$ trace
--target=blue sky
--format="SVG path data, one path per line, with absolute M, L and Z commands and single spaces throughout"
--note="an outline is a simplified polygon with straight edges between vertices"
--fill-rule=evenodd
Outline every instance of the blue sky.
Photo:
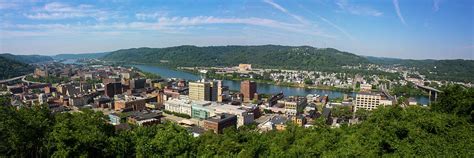
M 27 54 L 46 54 L 103 52 L 135 47 L 164 47 L 182 45 L 196 45 L 200 46 L 219 45 L 250 45 L 273 44 L 298 46 L 307 45 L 318 47 L 330 47 L 360 55 L 420 59 L 450 59 L 459 58 L 472 60 L 474 56 L 474 1 L 470 0 L 325 0 L 238 0 L 171 0 L 167 1 L 159 0 L 128 0 L 50 1 L 32 0 L 26 1 L 0 0 L 0 53 Z

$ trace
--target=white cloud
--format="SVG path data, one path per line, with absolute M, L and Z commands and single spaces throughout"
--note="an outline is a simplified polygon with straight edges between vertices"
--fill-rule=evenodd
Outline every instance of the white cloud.
M 68 4 L 57 2 L 49 3 L 44 5 L 41 9 L 34 10 L 30 13 L 25 13 L 24 16 L 30 19 L 37 20 L 58 20 L 62 19 L 81 18 L 89 17 L 101 21 L 106 19 L 112 16 L 108 12 L 103 10 L 97 9 L 92 5 L 82 4 L 76 6 L 72 6 Z
M 393 4 L 397 15 L 402 23 L 405 25 L 406 25 L 406 23 L 403 16 L 402 15 L 399 7 L 399 3 L 398 0 L 393 0 Z
M 284 8 L 280 6 L 280 5 L 276 3 L 271 0 L 264 0 L 264 2 L 269 4 L 275 8 L 283 12 L 288 13 L 288 11 Z
M 350 34 L 339 26 L 330 21 L 325 18 L 320 16 L 320 19 L 327 23 L 338 30 L 339 31 L 348 37 L 349 39 L 354 40 L 356 39 Z
M 300 22 L 302 24 L 297 25 L 293 24 L 290 24 L 294 26 L 289 26 L 288 23 L 280 23 L 286 25 L 274 25 L 274 23 L 268 20 L 266 24 L 270 24 L 273 23 L 272 25 L 275 27 L 286 30 L 299 33 L 312 35 L 315 36 L 319 36 L 329 38 L 335 38 L 334 36 L 330 35 L 327 34 L 323 32 L 309 21 L 302 17 L 301 16 L 290 13 L 287 9 L 276 3 L 271 0 L 264 0 L 262 1 L 268 4 L 274 8 L 284 13 Z M 256 23 L 260 23 L 264 21 L 256 21 Z
M 309 22 L 302 17 L 291 13 L 285 8 L 280 5 L 276 3 L 271 0 L 262 0 L 266 3 L 270 5 L 276 9 L 279 10 L 284 13 L 290 16 L 295 19 L 301 23 L 305 24 L 309 24 Z
M 383 14 L 382 12 L 372 8 L 365 6 L 355 5 L 351 4 L 346 0 L 337 0 L 336 3 L 337 6 L 342 10 L 355 15 L 359 15 L 378 16 L 382 16 Z
M 165 12 L 155 12 L 151 13 L 136 13 L 135 16 L 138 20 L 155 20 L 159 18 L 160 17 L 165 16 L 168 14 Z
M 324 37 L 334 38 L 319 31 L 315 31 L 301 24 L 296 24 L 286 23 L 270 19 L 252 17 L 248 18 L 225 18 L 209 16 L 181 17 L 171 17 L 163 16 L 154 22 L 144 22 L 136 21 L 124 23 L 114 23 L 82 24 L 12 24 L 3 24 L 0 28 L 7 30 L 18 30 L 31 31 L 60 32 L 64 31 L 75 32 L 82 32 L 97 31 L 101 30 L 106 31 L 141 31 L 145 30 L 152 31 L 157 31 L 169 33 L 179 33 L 183 30 L 197 28 L 193 26 L 220 24 L 238 24 L 258 26 L 283 30 L 286 31 Z

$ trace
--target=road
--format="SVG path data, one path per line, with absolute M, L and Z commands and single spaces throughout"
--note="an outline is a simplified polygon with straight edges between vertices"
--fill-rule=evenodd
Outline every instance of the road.
M 26 78 L 27 75 L 26 75 L 22 78 L 22 82 L 24 82 L 28 84 L 44 84 L 40 82 L 27 81 Z
M 8 79 L 2 80 L 0 80 L 0 84 L 6 83 L 9 82 L 16 80 L 22 79 L 26 77 L 28 75 L 22 75 L 24 76 L 20 76 Z
M 28 74 L 26 75 L 20 76 L 8 79 L 2 80 L 0 80 L 0 84 L 2 84 L 17 80 L 21 79 L 21 81 L 29 84 L 42 84 L 41 82 L 37 82 L 29 81 L 26 80 L 26 76 L 31 75 L 33 74 Z

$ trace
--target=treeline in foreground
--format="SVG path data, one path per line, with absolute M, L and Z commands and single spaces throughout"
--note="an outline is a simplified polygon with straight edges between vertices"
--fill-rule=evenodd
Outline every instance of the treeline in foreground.
M 74 113 L 63 113 L 52 115 L 46 107 L 40 106 L 18 109 L 2 106 L 0 112 L 0 156 L 31 157 L 48 157 L 52 156 L 69 157 L 85 156 L 90 157 L 206 157 L 302 157 L 337 156 L 346 157 L 350 156 L 373 157 L 385 156 L 408 157 L 418 156 L 439 157 L 474 157 L 474 123 L 473 119 L 474 95 L 473 88 L 467 89 L 457 86 L 444 89 L 444 93 L 440 95 L 439 102 L 429 108 L 415 107 L 404 108 L 396 107 L 389 107 L 376 109 L 360 124 L 350 126 L 344 125 L 339 128 L 330 128 L 323 124 L 324 120 L 318 120 L 314 128 L 303 128 L 290 125 L 286 131 L 276 131 L 264 133 L 256 132 L 252 126 L 248 126 L 238 129 L 226 129 L 225 134 L 217 135 L 209 132 L 195 138 L 185 129 L 172 123 L 167 123 L 149 127 L 137 127 L 127 131 L 115 131 L 113 127 L 107 123 L 106 118 L 103 114 L 87 110 L 82 112 Z

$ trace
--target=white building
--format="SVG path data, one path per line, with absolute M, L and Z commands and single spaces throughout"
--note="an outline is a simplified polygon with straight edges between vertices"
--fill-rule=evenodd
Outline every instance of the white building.
M 164 104 L 165 106 L 165 110 L 178 113 L 186 114 L 190 116 L 192 116 L 192 105 L 197 105 L 204 106 L 210 104 L 210 102 L 208 101 L 193 101 L 191 100 L 187 97 L 182 95 L 178 98 L 171 99 L 167 101 L 166 100 Z
M 368 93 L 362 92 L 364 93 L 358 93 L 354 101 L 355 111 L 356 111 L 361 108 L 368 110 L 376 109 L 379 106 L 384 106 L 391 105 L 393 104 L 391 100 L 388 100 L 382 97 L 382 95 L 377 93 Z
M 241 127 L 240 126 L 249 124 L 253 123 L 254 119 L 254 115 L 253 113 L 248 111 L 245 107 L 240 106 L 236 106 L 227 104 L 212 104 L 212 105 L 208 107 L 211 109 L 210 115 L 213 116 L 218 114 L 225 113 L 232 114 L 237 116 L 237 127 Z
M 178 113 L 186 114 L 190 116 L 192 115 L 192 108 L 191 101 L 188 99 L 170 99 L 172 100 L 165 101 L 164 106 L 165 104 L 165 110 Z

